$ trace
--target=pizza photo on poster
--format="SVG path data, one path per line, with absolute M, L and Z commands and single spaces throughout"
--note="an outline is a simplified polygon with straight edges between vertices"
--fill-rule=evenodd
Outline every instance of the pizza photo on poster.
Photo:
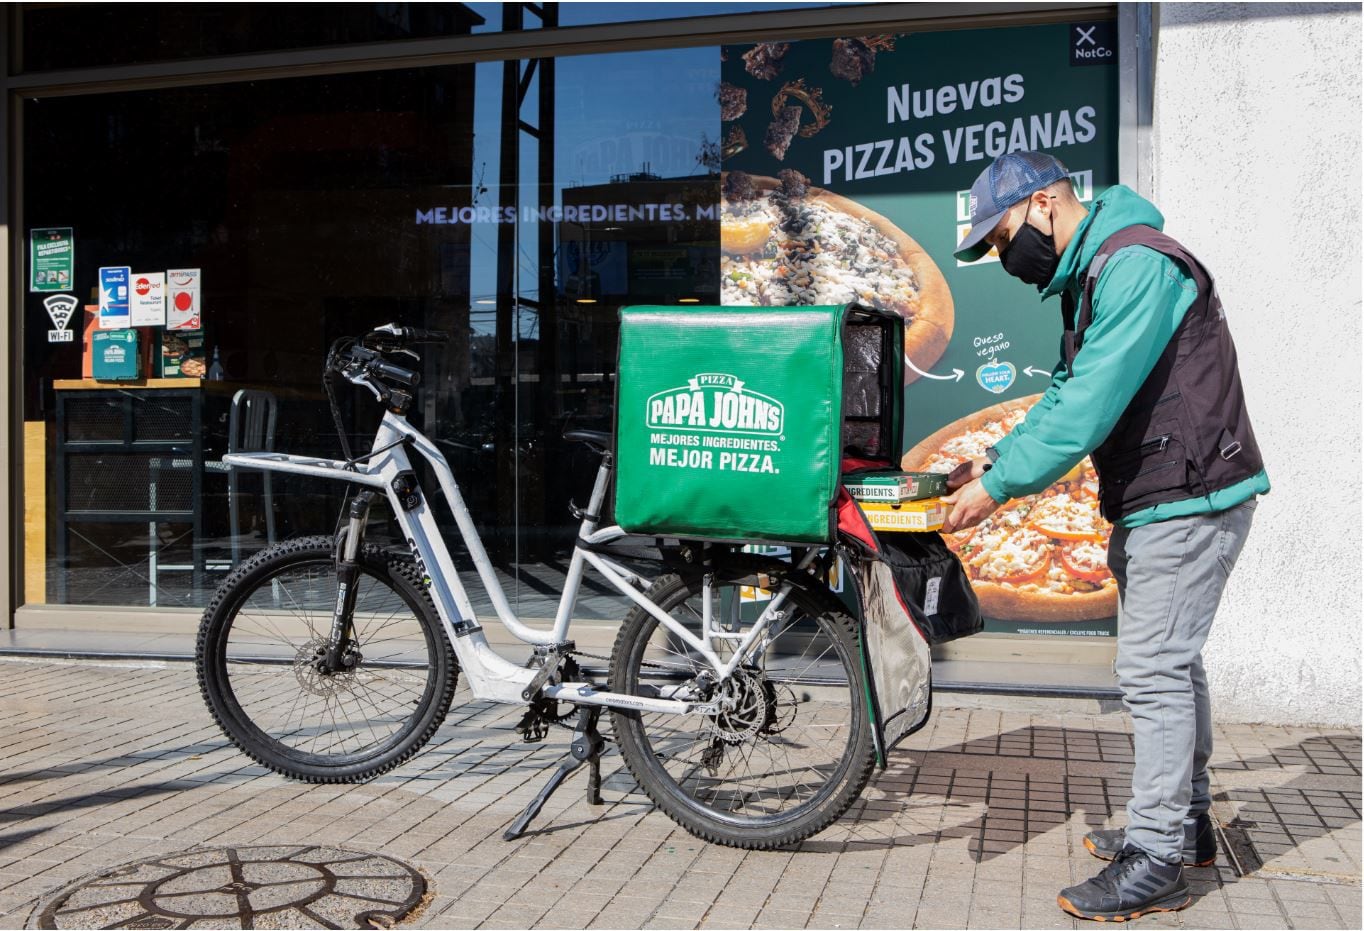
M 1074 24 L 1058 24 L 737 44 L 721 47 L 721 81 L 716 91 L 722 123 L 721 298 L 724 304 L 782 306 L 856 302 L 894 311 L 905 318 L 905 470 L 948 471 L 1012 429 L 1045 389 L 1058 356 L 1061 326 L 1057 301 L 1041 304 L 1036 289 L 1006 276 L 994 255 L 963 264 L 951 254 L 969 226 L 969 190 L 976 177 L 1000 153 L 1037 149 L 1051 153 L 1068 166 L 1082 203 L 1117 181 L 1118 87 L 1116 63 L 1073 68 Z M 1115 632 L 1116 587 L 1104 559 L 1111 528 L 1097 513 L 1097 481 L 1088 458 L 1042 493 L 1010 502 L 981 527 L 945 538 L 966 565 L 987 616 L 987 632 L 1110 636 Z

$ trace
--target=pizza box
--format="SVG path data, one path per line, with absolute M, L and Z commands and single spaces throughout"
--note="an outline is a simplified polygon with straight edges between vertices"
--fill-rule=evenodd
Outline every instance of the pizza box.
M 138 331 L 134 329 L 101 329 L 92 334 L 93 362 L 93 377 L 97 380 L 134 380 L 140 377 L 138 342 Z
M 942 528 L 948 507 L 937 497 L 895 504 L 861 501 L 859 505 L 873 531 L 936 531 Z
M 853 498 L 860 501 L 899 503 L 905 501 L 939 497 L 948 493 L 945 474 L 922 472 L 879 472 L 844 476 L 843 484 Z

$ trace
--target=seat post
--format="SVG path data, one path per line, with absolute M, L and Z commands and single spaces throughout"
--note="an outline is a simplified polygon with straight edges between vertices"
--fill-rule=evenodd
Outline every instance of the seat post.
M 603 451 L 587 510 L 588 532 L 596 530 L 609 487 L 614 467 L 614 461 L 613 454 L 609 451 Z

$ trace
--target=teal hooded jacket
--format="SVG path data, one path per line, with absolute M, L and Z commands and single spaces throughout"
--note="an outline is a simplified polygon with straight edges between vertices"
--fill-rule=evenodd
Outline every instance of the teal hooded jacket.
M 986 491 L 999 503 L 1041 491 L 1068 472 L 1107 437 L 1159 359 L 1197 294 L 1195 282 L 1174 260 L 1142 245 L 1120 250 L 1109 259 L 1095 283 L 1092 322 L 1069 374 L 1063 362 L 1055 367 L 1047 390 L 1018 426 L 994 446 L 999 458 L 981 480 Z M 1078 304 L 1085 273 L 1104 241 L 1116 231 L 1136 224 L 1162 229 L 1164 218 L 1155 206 L 1125 186 L 1118 185 L 1101 194 L 1075 232 L 1042 299 L 1069 292 Z M 1264 470 L 1248 479 L 1210 495 L 1157 505 L 1120 518 L 1120 526 L 1135 527 L 1179 516 L 1220 511 L 1271 489 Z

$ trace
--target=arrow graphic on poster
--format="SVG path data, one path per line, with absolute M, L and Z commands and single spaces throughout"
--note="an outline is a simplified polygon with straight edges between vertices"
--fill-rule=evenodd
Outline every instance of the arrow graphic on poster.
M 905 362 L 910 368 L 921 376 L 937 380 L 949 380 L 960 381 L 965 373 L 963 370 L 954 368 L 952 375 L 936 375 L 925 372 L 920 369 L 906 356 Z
M 1030 366 L 1023 370 L 1025 374 L 1031 376 L 1042 375 L 1049 376 L 1052 374 L 1050 370 L 1037 369 Z

